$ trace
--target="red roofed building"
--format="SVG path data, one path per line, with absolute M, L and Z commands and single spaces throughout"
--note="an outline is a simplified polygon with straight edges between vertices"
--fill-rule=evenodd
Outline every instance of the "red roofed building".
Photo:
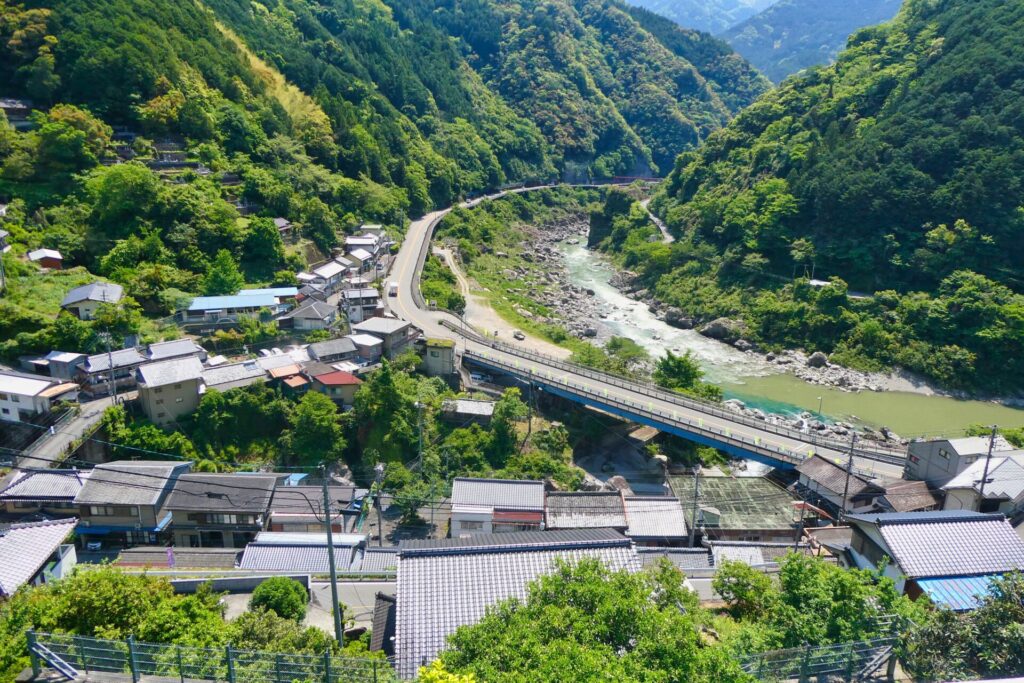
M 311 390 L 319 392 L 344 405 L 352 405 L 357 390 L 362 381 L 351 373 L 338 370 L 309 377 L 312 383 Z

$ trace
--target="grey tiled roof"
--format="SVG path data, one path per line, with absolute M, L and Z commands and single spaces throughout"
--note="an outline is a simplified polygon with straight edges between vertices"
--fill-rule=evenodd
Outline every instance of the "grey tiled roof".
M 628 526 L 621 492 L 550 492 L 546 499 L 545 519 L 546 529 L 604 528 L 615 528 L 624 529 Z
M 940 502 L 936 495 L 930 491 L 927 483 L 923 481 L 910 481 L 903 479 L 885 483 L 880 486 L 884 491 L 884 499 L 895 512 L 908 512 L 935 508 Z
M 114 368 L 128 367 L 146 362 L 147 359 L 135 348 L 129 348 L 112 351 L 109 355 L 109 359 L 107 353 L 96 354 L 88 357 L 83 366 L 84 370 L 88 373 L 92 373 L 106 371 L 110 369 L 112 360 Z
M 359 571 L 365 573 L 391 573 L 397 570 L 398 559 L 397 548 L 371 547 L 366 547 L 362 554 L 353 565 L 353 571 Z
M 370 651 L 382 651 L 389 657 L 394 655 L 394 644 L 396 613 L 396 602 L 395 597 L 378 591 L 376 595 L 374 608 L 370 643 L 369 647 Z
M 95 282 L 70 289 L 61 303 L 61 307 L 85 301 L 118 303 L 123 295 L 123 286 L 114 283 Z
M 226 513 L 253 513 L 262 514 L 267 510 L 275 487 L 276 476 L 249 475 L 245 474 L 190 473 L 181 475 L 177 480 L 164 507 L 171 510 L 196 511 Z
M 290 318 L 311 319 L 316 319 L 321 320 L 329 317 L 337 312 L 337 308 L 325 302 L 313 300 L 308 303 L 306 303 L 284 317 Z
M 803 461 L 797 468 L 797 471 L 835 494 L 841 497 L 846 486 L 847 473 L 844 467 L 820 456 L 815 455 Z M 848 497 L 852 498 L 874 488 L 868 480 L 851 472 L 849 479 Z
M 291 545 L 250 543 L 245 548 L 240 564 L 240 569 L 255 571 L 272 571 L 305 572 L 325 574 L 330 572 L 328 552 L 326 545 Z M 352 546 L 334 546 L 334 553 L 337 572 L 348 571 L 352 564 L 356 549 Z
M 11 596 L 20 586 L 32 579 L 75 527 L 77 519 L 65 519 L 13 525 L 0 535 L 0 596 Z
M 156 461 L 116 461 L 95 466 L 75 500 L 78 505 L 155 505 L 172 486 L 175 478 L 189 469 L 191 463 Z
M 203 369 L 201 361 L 195 356 L 177 358 L 160 362 L 141 365 L 136 371 L 139 382 L 147 387 L 160 387 L 192 380 L 197 380 L 203 376 Z
M 21 472 L 11 484 L 0 492 L 0 501 L 51 501 L 72 502 L 81 490 L 89 475 L 89 471 L 79 470 L 27 470 Z
M 810 554 L 810 547 L 803 543 L 796 549 L 792 543 L 729 542 L 723 541 L 712 541 L 710 544 L 714 565 L 719 566 L 724 560 L 739 561 L 752 566 L 775 564 L 789 553 L 795 551 L 804 554 Z
M 452 505 L 468 505 L 517 510 L 543 511 L 545 494 L 543 481 L 525 480 L 454 478 L 452 490 Z
M 410 549 L 404 544 L 400 552 L 397 585 L 397 611 L 396 650 L 398 672 L 401 677 L 410 678 L 416 674 L 418 667 L 433 660 L 444 647 L 448 636 L 460 626 L 475 623 L 483 617 L 487 608 L 505 599 L 526 597 L 531 582 L 554 569 L 558 560 L 577 561 L 587 558 L 598 558 L 612 570 L 637 569 L 639 561 L 627 538 L 610 530 L 587 529 L 570 532 L 525 532 L 476 537 L 472 539 L 452 539 L 453 543 Z M 461 540 L 474 542 L 477 547 L 470 547 Z M 549 543 L 541 542 L 544 537 L 551 539 Z
M 203 379 L 208 388 L 225 391 L 229 389 L 248 385 L 258 381 L 264 381 L 267 377 L 266 370 L 254 360 L 248 360 L 243 362 L 209 368 L 203 370 Z
M 654 565 L 660 558 L 665 557 L 681 570 L 696 569 L 710 569 L 713 565 L 711 553 L 705 548 L 637 548 L 637 552 L 644 566 Z
M 850 515 L 847 520 L 858 525 L 876 525 L 894 560 L 906 576 L 910 578 L 980 575 L 1024 569 L 1024 542 L 1001 513 L 992 515 L 966 511 L 940 511 L 932 512 Z
M 309 353 L 311 357 L 317 359 L 330 356 L 341 355 L 349 353 L 355 353 L 356 347 L 352 340 L 347 338 L 342 337 L 312 344 L 309 347 Z
M 624 496 L 626 519 L 628 523 L 627 535 L 634 538 L 657 539 L 679 539 L 687 536 L 687 527 L 685 513 L 678 498 L 667 496 Z
M 318 486 L 281 486 L 275 490 L 270 507 L 273 514 L 292 514 L 319 515 L 323 512 L 322 495 L 322 488 Z M 328 492 L 328 498 L 332 512 L 348 506 L 361 490 L 365 495 L 365 489 L 358 489 L 354 486 L 330 486 Z
M 168 341 L 149 344 L 148 353 L 151 360 L 156 361 L 203 353 L 204 349 L 189 338 Z

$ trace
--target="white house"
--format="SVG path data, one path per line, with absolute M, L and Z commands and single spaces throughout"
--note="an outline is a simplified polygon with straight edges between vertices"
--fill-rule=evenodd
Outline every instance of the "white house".
M 31 375 L 3 370 L 0 374 L 0 420 L 11 421 L 26 421 L 39 414 L 48 412 L 54 402 L 62 400 L 77 401 L 78 385 L 36 375 Z
M 544 529 L 545 495 L 544 482 L 534 480 L 522 480 L 455 478 L 453 482 L 452 495 L 451 536 L 457 538 L 485 534 Z

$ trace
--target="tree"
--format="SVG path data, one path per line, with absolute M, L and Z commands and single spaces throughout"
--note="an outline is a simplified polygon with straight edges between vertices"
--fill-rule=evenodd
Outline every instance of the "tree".
M 280 576 L 270 578 L 260 583 L 253 592 L 249 604 L 249 610 L 265 609 L 273 612 L 281 617 L 301 622 L 305 616 L 309 597 L 307 591 L 299 582 L 287 577 Z
M 203 280 L 203 294 L 208 295 L 214 295 L 235 294 L 244 284 L 244 278 L 239 270 L 235 260 L 229 251 L 223 249 L 218 251 Z
M 526 600 L 508 600 L 493 608 L 476 624 L 457 629 L 439 659 L 447 672 L 474 674 L 483 681 L 515 681 L 606 680 L 749 681 L 736 662 L 726 657 L 722 651 L 703 646 L 699 629 L 697 597 L 682 588 L 682 575 L 677 569 L 663 566 L 657 571 L 634 572 L 610 570 L 596 559 L 584 559 L 577 564 L 559 563 L 553 572 L 532 582 Z
M 305 394 L 291 414 L 290 427 L 281 438 L 285 448 L 295 461 L 310 465 L 339 460 L 346 444 L 336 404 L 328 397 L 318 392 L 312 391 Z
M 493 465 L 500 467 L 518 448 L 518 435 L 516 429 L 516 423 L 527 417 L 528 409 L 521 399 L 521 392 L 516 388 L 510 388 L 505 391 L 495 405 L 491 421 L 492 440 L 490 446 L 490 460 Z
M 265 276 L 273 273 L 284 260 L 285 253 L 280 234 L 272 220 L 268 218 L 256 218 L 250 224 L 244 240 L 244 257 L 246 262 L 252 264 L 252 271 Z
M 722 392 L 720 388 L 702 381 L 704 373 L 697 360 L 689 350 L 681 355 L 674 354 L 670 351 L 666 351 L 666 355 L 658 360 L 653 375 L 653 379 L 658 385 L 680 393 L 685 393 L 712 400 L 721 400 Z
M 743 562 L 726 560 L 722 562 L 715 574 L 712 583 L 713 590 L 725 601 L 732 616 L 737 619 L 764 617 L 773 607 L 777 594 L 768 575 Z

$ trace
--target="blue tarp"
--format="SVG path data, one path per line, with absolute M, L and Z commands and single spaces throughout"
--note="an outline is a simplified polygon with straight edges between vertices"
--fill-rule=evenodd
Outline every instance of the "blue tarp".
M 993 579 L 998 578 L 1002 574 L 990 574 L 974 576 L 929 578 L 917 579 L 916 582 L 935 604 L 944 606 L 956 611 L 964 611 L 977 608 L 980 603 L 980 598 L 988 593 L 990 585 Z

